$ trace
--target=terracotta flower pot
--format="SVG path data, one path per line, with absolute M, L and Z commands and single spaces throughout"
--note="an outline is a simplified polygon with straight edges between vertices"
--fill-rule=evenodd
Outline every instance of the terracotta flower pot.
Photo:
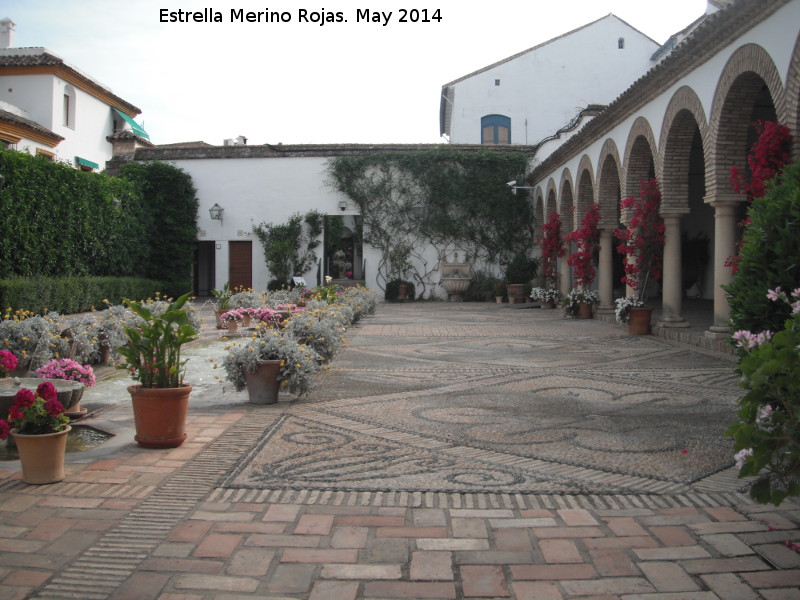
M 578 305 L 578 312 L 576 318 L 581 319 L 593 319 L 593 307 L 591 303 L 579 302 Z
M 651 333 L 651 318 L 654 307 L 652 306 L 646 306 L 642 307 L 629 307 L 629 318 L 627 323 L 628 329 L 628 333 L 632 335 L 647 335 Z
M 257 370 L 252 372 L 245 369 L 244 374 L 250 403 L 259 404 L 272 404 L 277 402 L 281 383 L 278 379 L 280 372 L 280 360 L 271 360 L 260 364 Z
M 21 434 L 12 429 L 22 467 L 22 479 L 25 483 L 38 485 L 58 482 L 65 479 L 64 464 L 67 436 L 72 427 L 68 426 L 62 431 L 48 434 L 32 435 Z
M 238 322 L 235 320 L 227 320 L 226 323 L 226 327 L 229 333 L 236 333 L 238 330 Z
M 140 446 L 147 448 L 174 448 L 180 446 L 186 439 L 185 423 L 188 412 L 188 401 L 192 389 L 190 385 L 174 388 L 144 388 L 140 385 L 134 385 L 127 388 L 131 396 L 133 409 L 136 432 L 135 439 Z
M 510 304 L 525 303 L 524 292 L 525 284 L 507 284 L 506 288 Z

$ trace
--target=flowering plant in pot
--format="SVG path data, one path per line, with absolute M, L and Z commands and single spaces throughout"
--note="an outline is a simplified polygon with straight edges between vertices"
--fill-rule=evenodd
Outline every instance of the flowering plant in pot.
M 533 287 L 530 296 L 533 300 L 537 300 L 542 303 L 555 304 L 559 299 L 559 291 L 553 288 Z
M 96 380 L 94 372 L 90 365 L 82 365 L 75 361 L 70 359 L 65 358 L 63 359 L 53 359 L 38 369 L 35 374 L 40 378 L 74 381 L 83 384 L 74 390 L 70 401 L 64 406 L 69 412 L 69 416 L 76 416 L 80 413 L 85 413 L 86 409 L 80 409 L 80 401 L 85 387 L 92 387 L 96 385 Z
M 553 212 L 549 215 L 548 222 L 543 225 L 542 254 L 541 265 L 542 263 L 542 282 L 545 289 L 551 289 L 555 290 L 557 282 L 557 259 L 563 256 L 565 252 L 560 232 L 561 228 L 561 222 L 558 212 Z
M 575 318 L 580 317 L 581 305 L 590 307 L 599 302 L 599 296 L 598 292 L 594 290 L 572 289 L 567 296 L 563 299 L 562 304 L 565 316 Z
M 134 326 L 125 326 L 128 342 L 118 349 L 125 362 L 117 367 L 129 370 L 132 378 L 140 383 L 128 388 L 133 400 L 133 408 L 137 431 L 136 440 L 141 446 L 155 448 L 167 448 L 179 446 L 186 439 L 185 422 L 191 385 L 184 385 L 185 361 L 181 359 L 181 350 L 183 345 L 198 338 L 197 331 L 189 321 L 188 311 L 184 306 L 191 294 L 187 293 L 171 303 L 161 312 L 157 314 L 142 303 L 126 300 L 125 304 L 141 320 Z
M 636 292 L 636 303 L 630 303 L 627 308 L 630 333 L 649 333 L 652 307 L 646 306 L 648 282 L 660 280 L 665 239 L 665 228 L 663 220 L 659 213 L 660 193 L 657 180 L 653 179 L 642 183 L 639 197 L 632 196 L 619 201 L 622 212 L 630 214 L 627 227 L 615 230 L 614 234 L 620 242 L 616 249 L 624 256 L 624 276 L 621 281 Z M 646 324 L 637 322 L 646 313 Z
M 618 298 L 615 301 L 615 313 L 616 321 L 620 323 L 627 323 L 630 317 L 630 310 L 632 307 L 636 308 L 645 306 L 645 302 L 640 299 L 638 295 Z
M 57 399 L 57 391 L 51 382 L 41 382 L 35 392 L 25 388 L 20 388 L 9 411 L 8 420 L 0 420 L 0 439 L 5 439 L 12 434 L 16 443 L 22 465 L 23 481 L 32 484 L 52 483 L 64 479 L 64 460 L 67 433 L 70 429 L 69 420 L 62 405 Z
M 263 404 L 276 402 L 279 388 L 286 388 L 290 393 L 301 396 L 311 390 L 314 384 L 314 376 L 320 369 L 321 358 L 311 347 L 301 344 L 292 332 L 259 327 L 254 335 L 246 342 L 234 343 L 227 347 L 228 353 L 223 362 L 227 378 L 239 392 L 247 387 L 251 402 Z M 261 369 L 265 365 L 270 365 L 270 369 Z

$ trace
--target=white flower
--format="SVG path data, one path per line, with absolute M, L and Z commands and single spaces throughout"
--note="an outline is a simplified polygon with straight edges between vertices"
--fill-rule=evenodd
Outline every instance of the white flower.
M 746 449 L 742 449 L 734 455 L 734 459 L 737 467 L 740 471 L 744 464 L 746 458 L 753 455 L 753 451 L 751 447 Z

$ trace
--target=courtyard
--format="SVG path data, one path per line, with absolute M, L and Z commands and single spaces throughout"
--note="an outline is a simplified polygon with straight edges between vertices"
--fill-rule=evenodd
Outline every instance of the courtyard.
M 723 436 L 740 395 L 733 356 L 651 336 L 628 336 L 621 327 L 605 322 L 563 319 L 560 311 L 480 303 L 383 304 L 348 333 L 348 342 L 308 396 L 298 399 L 284 393 L 276 406 L 249 405 L 246 395 L 217 380 L 224 345 L 206 304 L 202 341 L 189 348 L 188 381 L 194 384 L 187 442 L 174 450 L 145 450 L 135 445 L 125 374 L 110 372 L 82 401 L 90 414 L 81 422 L 116 435 L 96 448 L 67 455 L 67 480 L 47 486 L 29 486 L 18 481 L 18 462 L 0 462 L 0 572 L 4 598 L 130 598 L 176 600 L 267 598 L 355 599 L 378 598 L 626 598 L 798 598 L 800 555 L 795 550 L 800 509 L 791 499 L 778 508 L 753 504 L 733 465 L 731 440 Z

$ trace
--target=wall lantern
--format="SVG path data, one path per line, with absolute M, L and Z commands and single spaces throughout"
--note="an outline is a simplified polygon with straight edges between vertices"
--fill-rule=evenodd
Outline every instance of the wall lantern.
M 343 212 L 347 210 L 347 202 L 343 200 L 340 200 L 338 204 L 339 209 Z
M 223 221 L 223 217 L 224 209 L 218 205 L 220 204 L 215 203 L 209 210 L 211 220 L 218 220 L 221 222 Z

